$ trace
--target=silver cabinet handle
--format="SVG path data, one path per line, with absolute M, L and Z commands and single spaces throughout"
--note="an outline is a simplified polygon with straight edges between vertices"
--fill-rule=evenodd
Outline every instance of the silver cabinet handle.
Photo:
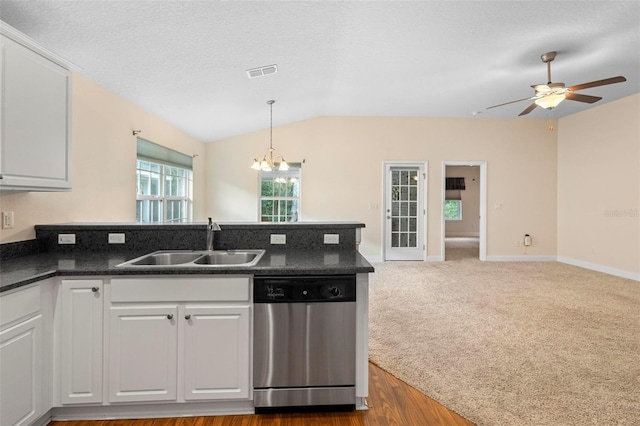
M 91 288 L 91 291 L 95 293 L 99 291 L 99 287 L 95 287 L 95 286 Z
M 185 315 L 185 320 L 189 320 L 191 319 L 191 315 L 190 314 L 186 314 L 188 315 Z
M 168 314 L 167 317 L 167 319 L 172 320 L 174 318 L 173 314 Z

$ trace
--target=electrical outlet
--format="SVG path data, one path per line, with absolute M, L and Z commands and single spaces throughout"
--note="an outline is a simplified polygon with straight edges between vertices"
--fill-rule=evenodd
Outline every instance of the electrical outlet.
M 109 233 L 108 236 L 108 243 L 111 244 L 124 244 L 125 242 L 125 234 L 123 233 Z
M 324 234 L 324 244 L 339 244 L 339 234 Z
M 286 244 L 286 234 L 271 234 L 270 237 L 270 243 L 273 244 L 277 244 L 282 245 Z
M 2 212 L 2 228 L 5 229 L 13 229 L 14 225 L 14 212 L 12 211 L 5 211 L 7 212 Z
M 58 244 L 76 244 L 76 238 L 75 234 L 58 234 Z

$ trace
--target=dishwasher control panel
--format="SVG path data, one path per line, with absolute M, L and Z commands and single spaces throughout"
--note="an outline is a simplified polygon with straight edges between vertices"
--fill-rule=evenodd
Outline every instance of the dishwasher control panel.
M 341 275 L 337 276 L 294 276 L 272 277 L 254 277 L 254 303 L 331 302 L 347 302 L 356 300 L 356 285 L 355 275 Z

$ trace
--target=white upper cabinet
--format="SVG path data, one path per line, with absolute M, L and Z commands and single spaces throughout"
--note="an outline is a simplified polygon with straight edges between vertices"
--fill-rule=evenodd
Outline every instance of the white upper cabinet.
M 71 89 L 72 73 L 77 68 L 43 48 L 30 39 L 4 23 L 0 22 L 0 45 L 1 49 L 0 66 L 1 93 L 0 168 L 0 190 L 47 191 L 70 190 Z

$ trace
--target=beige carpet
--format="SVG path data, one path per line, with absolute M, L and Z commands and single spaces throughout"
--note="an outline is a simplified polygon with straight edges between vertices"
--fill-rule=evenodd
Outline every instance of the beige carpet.
M 479 262 L 476 247 L 448 248 L 445 262 L 395 262 L 377 263 L 370 282 L 370 355 L 371 361 L 472 421 L 484 425 L 640 425 L 640 283 L 555 262 Z

